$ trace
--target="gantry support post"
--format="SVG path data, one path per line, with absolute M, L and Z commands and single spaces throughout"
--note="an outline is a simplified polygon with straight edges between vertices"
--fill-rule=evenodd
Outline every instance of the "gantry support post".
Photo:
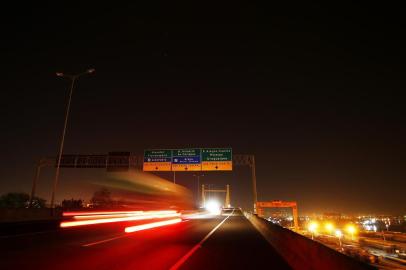
M 202 199 L 202 207 L 205 207 L 205 187 L 203 183 L 202 185 L 202 195 L 201 193 Z
M 226 186 L 226 194 L 225 203 L 225 207 L 229 207 L 231 206 L 230 203 L 230 189 L 228 183 Z

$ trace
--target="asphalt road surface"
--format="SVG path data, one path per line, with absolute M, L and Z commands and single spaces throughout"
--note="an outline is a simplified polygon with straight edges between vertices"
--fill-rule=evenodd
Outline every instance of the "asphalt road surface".
M 121 270 L 132 269 L 263 269 L 291 269 L 286 263 L 256 230 L 244 216 L 211 216 L 203 218 L 186 220 L 176 224 L 128 234 L 123 232 L 123 228 L 134 223 L 119 223 L 87 226 L 7 237 L 0 237 L 0 269 L 47 269 L 60 270 L 67 269 L 72 270 L 87 269 L 117 269 Z

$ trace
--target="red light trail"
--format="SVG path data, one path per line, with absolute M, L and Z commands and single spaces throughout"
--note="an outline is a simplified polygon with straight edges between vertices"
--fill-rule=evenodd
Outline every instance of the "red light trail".
M 172 210 L 166 210 L 162 211 L 148 211 L 144 212 L 142 211 L 120 212 L 116 211 L 106 212 L 77 212 L 65 213 L 72 217 L 72 213 L 81 215 L 73 215 L 73 219 L 84 219 L 86 220 L 65 221 L 60 223 L 60 227 L 63 228 L 90 225 L 107 223 L 122 222 L 127 221 L 146 220 L 150 219 L 163 218 L 178 217 L 182 214 Z
M 164 221 L 156 222 L 145 224 L 128 227 L 124 228 L 126 233 L 130 233 L 134 232 L 148 229 L 153 228 L 169 225 L 178 223 L 182 221 L 182 219 L 178 218 L 176 219 L 166 220 Z

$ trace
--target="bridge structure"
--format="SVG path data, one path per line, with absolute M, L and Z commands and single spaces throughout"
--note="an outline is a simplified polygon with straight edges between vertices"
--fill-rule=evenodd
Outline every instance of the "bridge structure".
M 214 189 L 206 188 L 206 187 L 203 183 L 202 188 L 202 195 L 201 193 L 202 201 L 202 207 L 205 207 L 206 203 L 206 197 L 208 193 L 225 193 L 225 198 L 224 207 L 231 207 L 230 200 L 230 187 L 227 183 L 226 188 L 227 189 Z

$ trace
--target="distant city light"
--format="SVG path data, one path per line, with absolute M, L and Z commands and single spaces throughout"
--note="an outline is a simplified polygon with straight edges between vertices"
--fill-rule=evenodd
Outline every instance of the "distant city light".
M 355 226 L 350 224 L 350 225 L 347 226 L 346 231 L 351 234 L 352 234 L 356 233 L 356 229 Z
M 329 223 L 325 223 L 325 230 L 326 232 L 331 234 L 334 230 L 335 227 L 334 226 L 332 223 L 328 222 Z
M 346 226 L 346 230 L 348 234 L 349 233 L 351 235 L 351 239 L 354 240 L 354 235 L 357 231 L 357 228 L 352 224 L 350 224 Z
M 313 221 L 309 223 L 308 226 L 308 230 L 313 233 L 316 233 L 319 226 L 319 224 L 315 221 Z

